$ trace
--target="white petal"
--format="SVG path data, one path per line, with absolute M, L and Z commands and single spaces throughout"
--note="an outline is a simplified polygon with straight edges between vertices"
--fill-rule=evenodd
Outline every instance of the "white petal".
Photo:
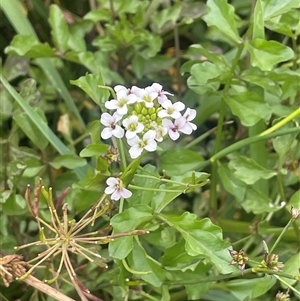
M 165 127 L 167 129 L 173 129 L 174 127 L 174 125 L 171 120 L 167 119 L 163 119 L 162 121 L 163 127 Z
M 143 136 L 143 140 L 154 140 L 156 135 L 156 132 L 154 130 L 150 130 L 146 132 Z
M 101 116 L 101 119 L 100 120 L 102 124 L 106 126 L 110 126 L 113 122 L 114 124 L 114 117 L 107 113 L 103 113 Z
M 124 135 L 124 129 L 117 125 L 116 124 L 115 129 L 112 130 L 112 135 L 116 137 L 117 138 L 122 138 Z
M 123 115 L 127 114 L 128 110 L 126 103 L 125 105 L 121 106 L 123 107 L 118 107 L 117 109 L 117 113 L 121 115 Z
M 119 190 L 119 192 L 123 198 L 128 198 L 132 196 L 132 192 L 125 188 L 123 188 Z
M 196 116 L 196 110 L 188 108 L 187 107 L 186 111 L 183 116 L 188 120 L 186 121 L 190 121 L 193 120 Z
M 135 145 L 133 146 L 129 149 L 129 152 L 132 159 L 134 159 L 140 156 L 143 150 L 143 149 L 138 146 L 139 145 Z
M 176 111 L 180 111 L 184 110 L 185 106 L 184 103 L 183 103 L 179 101 L 175 103 L 174 102 L 173 107 Z
M 192 129 L 193 130 L 195 131 L 197 128 L 198 127 L 194 124 L 190 122 L 187 123 Z
M 119 102 L 117 101 L 119 100 L 113 99 L 109 101 L 106 101 L 105 103 L 105 107 L 108 109 L 113 110 L 118 108 L 119 107 L 118 104 Z
M 137 96 L 134 94 L 130 94 L 129 96 L 128 94 L 127 102 L 128 104 L 132 104 L 136 102 L 137 102 Z
M 106 184 L 110 186 L 114 186 L 119 185 L 120 180 L 114 177 L 110 177 L 106 180 Z
M 162 92 L 163 86 L 158 83 L 154 83 L 151 85 L 152 91 L 160 92 L 161 90 Z
M 181 117 L 181 115 L 179 111 L 175 111 L 169 116 L 175 119 Z
M 115 187 L 109 186 L 107 187 L 106 188 L 104 192 L 106 193 L 104 194 L 111 194 L 117 189 Z
M 128 90 L 125 86 L 121 85 L 116 85 L 114 88 L 115 92 L 117 93 L 121 91 L 126 91 L 128 94 Z
M 112 134 L 112 128 L 107 127 L 103 129 L 101 133 L 101 137 L 104 139 L 108 139 L 111 138 Z
M 167 110 L 160 110 L 158 113 L 158 117 L 163 118 L 170 116 L 169 115 L 167 112 Z
M 178 139 L 180 135 L 178 132 L 178 131 L 169 130 L 168 133 L 171 139 L 174 141 Z
M 113 117 L 115 123 L 119 121 L 124 117 L 117 112 L 115 112 L 112 117 Z
M 162 103 L 164 104 L 161 104 L 163 108 L 168 109 L 166 108 L 172 107 L 173 104 L 172 103 L 168 98 L 167 100 Z
M 133 138 L 137 136 L 136 132 L 134 131 L 127 130 L 126 133 L 126 138 L 131 140 Z
M 127 143 L 131 146 L 138 145 L 140 141 L 140 139 L 136 136 L 132 138 L 127 140 Z
M 119 190 L 115 190 L 115 192 L 111 195 L 111 199 L 114 200 L 118 201 L 121 197 L 120 191 Z
M 182 116 L 181 116 L 175 120 L 174 125 L 179 129 L 183 128 L 187 123 L 186 119 Z
M 148 142 L 146 146 L 145 147 L 146 150 L 150 152 L 152 152 L 156 150 L 157 146 L 157 144 L 155 140 L 148 140 Z
M 183 127 L 179 128 L 179 131 L 185 134 L 189 134 L 188 135 L 192 133 L 193 130 L 191 126 L 190 127 L 188 123 L 185 123 Z

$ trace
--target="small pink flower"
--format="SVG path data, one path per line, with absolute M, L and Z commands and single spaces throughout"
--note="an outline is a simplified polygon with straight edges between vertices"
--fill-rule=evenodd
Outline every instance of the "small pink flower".
M 192 121 L 196 116 L 196 110 L 188 108 L 187 108 L 185 113 L 184 113 L 183 117 L 185 117 L 188 125 L 193 129 L 191 130 L 196 130 L 197 128 L 197 126 L 189 121 Z
M 181 132 L 185 134 L 190 134 L 192 133 L 192 129 L 187 123 L 187 121 L 185 117 L 181 116 L 174 121 L 174 124 L 171 120 L 167 119 L 162 119 L 163 125 L 168 131 L 168 133 L 171 139 L 175 141 L 176 140 L 178 139 L 180 135 L 179 132 Z
M 121 120 L 121 118 L 123 117 L 116 112 L 111 116 L 111 115 L 107 113 L 103 113 L 100 120 L 103 125 L 106 126 L 102 131 L 101 133 L 101 137 L 104 139 L 107 139 L 112 137 L 113 136 L 117 138 L 122 138 L 124 135 L 124 129 L 122 128 L 118 125 L 116 123 Z
M 161 85 L 157 83 L 153 83 L 150 87 L 148 87 L 144 89 L 150 92 L 154 92 L 158 93 L 158 101 L 161 105 L 162 104 L 167 100 L 168 100 L 167 95 L 169 95 L 173 96 L 174 95 L 166 91 L 164 91 L 162 85 Z
M 132 196 L 132 192 L 125 188 L 121 179 L 113 177 L 109 177 L 106 182 L 108 186 L 105 190 L 106 195 L 107 194 L 111 194 L 111 199 L 114 200 L 118 201 L 121 197 L 126 198 L 128 198 Z

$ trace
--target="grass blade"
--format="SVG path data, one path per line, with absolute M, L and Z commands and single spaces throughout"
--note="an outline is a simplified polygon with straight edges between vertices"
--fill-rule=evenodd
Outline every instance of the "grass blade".
M 85 124 L 71 96 L 60 75 L 54 66 L 51 60 L 47 58 L 40 58 L 36 60 L 41 69 L 45 72 L 46 75 L 53 85 L 57 92 L 61 95 L 69 109 L 73 113 L 80 123 L 83 129 L 85 129 Z M 33 35 L 38 40 L 37 34 L 26 16 L 22 7 L 19 1 L 15 0 L 7 0 L 5 1 L 0 1 L 0 7 L 10 21 L 11 25 L 13 26 L 17 33 L 25 35 Z

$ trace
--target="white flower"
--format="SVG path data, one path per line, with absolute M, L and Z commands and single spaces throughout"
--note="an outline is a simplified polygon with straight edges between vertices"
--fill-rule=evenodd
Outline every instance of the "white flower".
M 136 134 L 141 132 L 144 130 L 144 126 L 142 123 L 138 122 L 138 116 L 134 115 L 132 115 L 125 119 L 124 119 L 122 123 L 126 129 L 126 137 L 127 139 L 131 139 L 136 136 Z
M 101 133 L 101 137 L 104 139 L 107 139 L 111 137 L 111 136 L 115 136 L 117 138 L 122 138 L 124 135 L 124 129 L 120 127 L 120 126 L 116 124 L 119 120 L 123 117 L 116 112 L 111 116 L 111 115 L 107 113 L 103 113 L 100 120 L 103 125 L 106 126 L 102 131 Z
M 189 121 L 192 121 L 196 116 L 196 110 L 188 108 L 187 108 L 185 113 L 184 113 L 183 117 L 185 117 L 187 121 L 187 124 L 193 129 L 191 130 L 196 130 L 197 128 L 197 126 Z
M 167 134 L 168 130 L 164 127 L 160 125 L 158 125 L 154 120 L 151 124 L 151 127 L 155 130 L 156 134 L 155 139 L 156 141 L 161 142 L 163 141 L 163 137 Z
M 186 134 L 190 134 L 192 133 L 192 129 L 187 123 L 187 121 L 185 117 L 181 116 L 182 117 L 177 118 L 174 123 L 170 120 L 168 119 L 162 119 L 163 125 L 167 130 L 169 135 L 172 140 L 176 140 L 178 139 L 180 135 L 179 132 L 185 133 Z
M 168 117 L 175 118 L 173 119 L 180 117 L 181 115 L 180 111 L 182 111 L 185 107 L 185 105 L 181 102 L 179 101 L 173 104 L 170 100 L 167 99 L 160 105 L 165 109 L 158 112 L 158 116 L 161 118 Z
M 136 96 L 133 94 L 128 94 L 128 91 L 126 91 L 123 89 L 122 89 L 117 92 L 117 99 L 113 99 L 109 101 L 105 102 L 105 107 L 108 109 L 113 110 L 117 110 L 117 113 L 121 115 L 123 115 L 127 114 L 128 111 L 127 104 L 132 104 L 136 102 L 137 100 Z
M 144 89 L 150 92 L 157 92 L 158 94 L 158 102 L 161 104 L 167 100 L 168 100 L 167 96 L 165 95 L 169 95 L 173 96 L 174 95 L 166 91 L 164 91 L 162 85 L 161 85 L 157 83 L 153 83 L 150 87 L 148 87 Z
M 121 179 L 112 177 L 109 177 L 106 182 L 108 186 L 105 190 L 105 193 L 108 194 L 112 194 L 111 197 L 112 200 L 118 200 L 122 197 L 124 198 L 128 198 L 132 196 L 132 192 L 125 188 Z
M 138 89 L 140 90 L 135 89 L 134 92 L 136 96 L 137 94 L 138 100 L 138 102 L 144 102 L 146 107 L 149 108 L 153 107 L 154 103 L 154 100 L 157 98 L 158 94 L 157 92 L 146 91 L 145 89 Z M 133 86 L 132 90 L 134 88 Z
M 126 87 L 122 85 L 116 85 L 114 88 L 115 92 L 118 93 L 121 91 L 123 91 L 127 93 L 128 94 L 130 94 L 130 90 Z
M 129 151 L 131 158 L 134 159 L 138 157 L 142 154 L 143 150 L 145 149 L 150 152 L 152 152 L 156 150 L 157 146 L 157 144 L 155 140 L 156 134 L 157 133 L 153 130 L 149 130 L 144 134 L 142 139 L 141 139 L 137 136 L 134 137 L 134 138 L 126 140 L 131 147 Z

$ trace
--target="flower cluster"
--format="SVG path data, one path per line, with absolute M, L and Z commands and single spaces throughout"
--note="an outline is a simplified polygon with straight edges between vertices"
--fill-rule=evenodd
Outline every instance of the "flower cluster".
M 105 126 L 101 133 L 102 139 L 107 139 L 112 137 L 121 138 L 125 137 L 130 148 L 129 152 L 132 159 L 139 157 L 144 150 L 151 152 L 156 151 L 158 142 L 162 142 L 167 134 L 173 140 L 178 140 L 180 133 L 189 134 L 198 127 L 191 122 L 195 117 L 197 112 L 193 109 L 187 108 L 182 115 L 182 111 L 185 109 L 185 105 L 179 101 L 172 103 L 168 96 L 172 94 L 163 90 L 163 87 L 157 83 L 153 83 L 152 85 L 143 89 L 136 86 L 129 89 L 118 84 L 114 89 L 116 93 L 116 98 L 106 102 L 105 107 L 112 113 L 103 113 L 100 121 Z

